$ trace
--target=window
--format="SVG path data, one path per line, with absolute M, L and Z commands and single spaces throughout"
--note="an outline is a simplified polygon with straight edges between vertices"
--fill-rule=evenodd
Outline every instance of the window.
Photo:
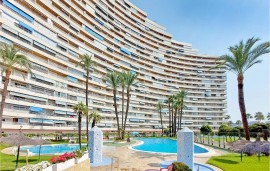
M 12 4 L 6 0 L 3 0 L 3 4 L 20 15 L 24 18 L 31 22 L 35 21 L 34 20 L 34 18 L 23 11 L 15 6 L 15 5 Z
M 32 33 L 33 32 L 33 28 L 24 23 L 20 21 L 19 20 L 19 24 L 18 24 L 20 28 L 26 31 L 27 32 Z
M 87 30 L 87 32 L 100 40 L 104 41 L 104 38 L 100 35 L 88 27 L 86 25 L 85 30 L 86 32 Z
M 131 55 L 131 52 L 126 49 L 121 47 L 120 50 L 122 52 L 128 55 Z

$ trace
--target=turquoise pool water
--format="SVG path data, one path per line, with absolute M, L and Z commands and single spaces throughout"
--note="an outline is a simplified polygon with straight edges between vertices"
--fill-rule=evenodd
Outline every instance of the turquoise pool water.
M 58 144 L 54 145 L 42 145 L 41 148 L 41 154 L 61 154 L 67 152 L 71 152 L 76 150 L 79 149 L 79 145 L 77 144 L 69 144 L 71 145 L 65 144 Z M 39 146 L 24 146 L 26 147 L 21 147 L 21 149 L 26 150 L 24 149 L 29 149 L 30 152 L 37 154 L 39 153 Z M 86 146 L 86 144 L 82 144 L 82 146 Z
M 169 153 L 177 153 L 177 149 L 176 140 L 169 139 L 165 138 L 138 138 L 135 140 L 140 140 L 144 142 L 143 144 L 136 146 L 131 147 L 136 150 L 144 151 L 149 152 Z M 206 153 L 209 151 L 204 148 L 201 147 L 194 144 L 194 153 L 198 154 L 199 153 Z

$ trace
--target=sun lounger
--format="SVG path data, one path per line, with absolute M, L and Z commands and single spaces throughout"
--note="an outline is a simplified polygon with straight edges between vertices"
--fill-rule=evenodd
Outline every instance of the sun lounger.
M 26 163 L 28 166 L 28 157 L 30 157 L 34 155 L 35 154 L 31 152 L 27 149 L 28 150 L 24 150 L 20 149 L 20 151 L 19 155 L 26 156 Z M 17 154 L 17 147 L 16 147 L 12 149 L 13 154 L 16 156 Z

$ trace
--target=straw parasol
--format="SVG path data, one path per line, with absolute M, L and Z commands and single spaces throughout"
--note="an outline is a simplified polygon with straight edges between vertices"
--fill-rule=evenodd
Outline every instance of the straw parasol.
M 48 144 L 49 144 L 51 143 L 47 140 L 41 139 L 43 138 L 37 138 L 39 139 L 35 139 L 34 138 L 35 142 L 36 140 L 39 145 L 39 162 L 40 160 L 40 155 L 41 149 L 41 145 Z
M 17 152 L 16 165 L 16 169 L 18 166 L 18 161 L 20 149 L 20 146 L 29 145 L 40 145 L 41 141 L 35 140 L 28 137 L 26 137 L 20 132 L 19 134 L 13 135 L 6 137 L 0 138 L 0 143 L 1 143 L 14 146 L 18 146 Z

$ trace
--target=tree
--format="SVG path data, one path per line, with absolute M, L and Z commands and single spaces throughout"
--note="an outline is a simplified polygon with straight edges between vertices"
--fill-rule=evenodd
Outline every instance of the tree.
M 209 135 L 208 134 L 213 132 L 212 129 L 212 127 L 211 126 L 207 124 L 208 125 L 203 125 L 200 129 L 201 133 L 205 135 Z
M 96 65 L 96 62 L 92 60 L 91 56 L 87 55 L 89 54 L 85 54 L 80 56 L 80 60 L 78 64 L 78 65 L 82 66 L 82 67 L 86 72 L 86 89 L 85 93 L 86 99 L 86 103 L 85 103 L 87 107 L 88 108 L 89 108 L 88 101 L 88 93 L 89 89 L 88 84 L 89 82 L 90 70 L 92 70 L 92 67 Z M 88 142 L 89 121 L 88 115 L 86 115 L 86 126 L 87 142 Z
M 236 123 L 239 127 L 241 125 L 241 121 L 239 120 L 237 120 Z
M 249 113 L 246 114 L 247 118 L 248 122 L 250 118 L 251 119 L 254 117 Z
M 73 106 L 73 109 L 76 114 L 77 112 L 78 120 L 78 130 L 79 142 L 79 146 L 81 150 L 81 124 L 82 116 L 85 115 L 87 116 L 88 114 L 88 107 L 81 102 L 79 102 L 79 103 Z
M 8 91 L 7 88 L 10 80 L 10 76 L 13 71 L 17 69 L 16 68 L 26 69 L 30 74 L 32 74 L 31 67 L 31 63 L 25 55 L 19 54 L 19 50 L 15 47 L 13 45 L 3 44 L 0 48 L 0 61 L 1 65 L 3 68 L 2 73 L 5 73 L 4 85 L 2 93 L 2 97 L 0 113 L 0 138 L 2 135 L 2 127 L 3 111 L 5 106 L 5 102 Z
M 162 135 L 164 132 L 163 131 L 163 127 L 162 116 L 162 112 L 163 106 L 161 102 L 158 102 L 157 106 L 156 104 L 156 107 L 160 115 L 161 126 L 162 130 Z
M 172 124 L 173 126 L 172 122 L 173 118 L 172 120 L 173 113 L 172 109 L 173 110 L 172 106 L 173 100 L 173 96 L 169 96 L 167 101 L 168 101 L 169 115 L 169 129 L 170 135 L 173 131 L 172 130 Z
M 227 120 L 229 120 L 231 118 L 230 115 L 226 115 L 225 118 Z
M 263 120 L 264 120 L 264 114 L 263 116 L 262 112 L 257 112 L 255 115 L 255 119 L 260 122 Z
M 254 65 L 261 62 L 262 61 L 258 59 L 261 55 L 266 54 L 270 52 L 270 42 L 266 42 L 262 43 L 255 47 L 253 47 L 256 42 L 260 40 L 260 39 L 252 37 L 245 42 L 241 41 L 236 45 L 229 47 L 229 51 L 231 52 L 231 55 L 223 55 L 216 61 L 220 63 L 214 68 L 222 68 L 226 67 L 227 70 L 231 71 L 237 75 L 238 85 L 238 96 L 239 106 L 241 114 L 242 119 L 243 127 L 245 131 L 246 140 L 250 140 L 250 135 L 248 127 L 244 97 L 244 82 L 243 84 L 244 78 L 244 72 L 246 71 Z
M 131 88 L 135 83 L 136 85 L 137 74 L 134 74 L 130 72 L 129 71 L 126 75 L 126 90 L 127 94 L 126 95 L 127 99 L 126 104 L 126 110 L 124 124 L 123 130 L 122 139 L 124 139 L 126 124 L 128 114 L 130 101 L 130 94 Z
M 269 121 L 270 119 L 270 113 L 268 113 L 267 118 Z
M 91 125 L 92 129 L 95 125 L 95 124 L 100 122 L 101 120 L 101 115 L 95 111 L 93 112 L 89 115 L 89 122 L 92 118 L 92 127 Z
M 227 125 L 228 124 L 230 126 L 234 123 L 232 121 L 228 121 Z
M 180 127 L 178 124 L 178 126 L 181 131 L 182 122 L 183 110 L 185 106 L 184 104 L 184 100 L 187 95 L 187 92 L 185 90 L 181 90 L 177 95 L 177 96 L 179 99 L 180 105 L 179 103 L 180 113 L 179 117 Z
M 174 96 L 173 106 L 172 106 L 174 110 L 173 119 L 173 131 L 174 135 L 176 135 L 177 123 L 177 116 L 179 112 L 180 104 L 181 103 L 179 99 L 179 98 L 176 97 L 178 96 Z
M 121 87 L 122 89 L 121 93 L 122 95 L 122 107 L 121 114 L 122 112 L 121 123 L 121 128 L 123 128 L 124 124 L 124 101 L 125 101 L 124 97 L 126 85 L 126 80 L 127 74 L 126 72 L 123 72 L 119 73 Z
M 118 138 L 122 137 L 120 135 L 120 129 L 119 118 L 118 114 L 117 103 L 116 99 L 117 89 L 120 84 L 120 80 L 121 81 L 118 73 L 116 72 L 111 72 L 107 74 L 105 79 L 108 84 L 113 90 L 113 94 L 114 106 L 116 119 L 117 125 Z

